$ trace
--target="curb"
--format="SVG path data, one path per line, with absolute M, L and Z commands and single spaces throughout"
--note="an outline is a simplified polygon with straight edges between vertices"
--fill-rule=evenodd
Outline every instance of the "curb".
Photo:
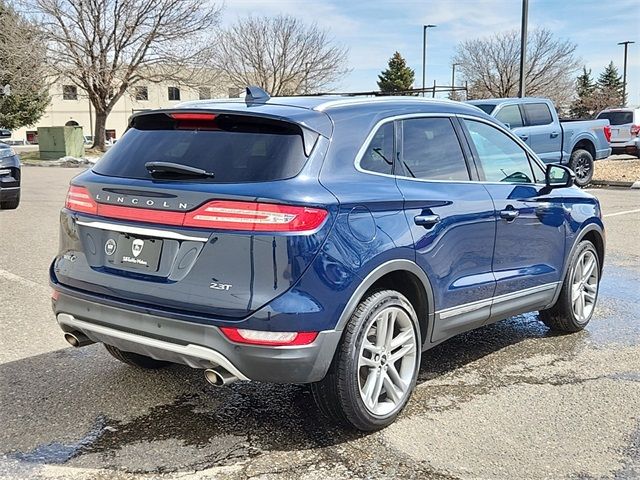
M 640 181 L 632 182 L 615 181 L 599 180 L 592 180 L 589 184 L 593 186 L 606 187 L 629 188 L 640 189 Z

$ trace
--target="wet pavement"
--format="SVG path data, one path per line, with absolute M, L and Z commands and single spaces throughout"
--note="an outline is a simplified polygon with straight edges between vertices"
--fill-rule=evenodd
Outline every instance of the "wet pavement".
M 567 478 L 571 479 L 640 478 L 640 210 L 640 191 L 592 190 L 602 201 L 608 232 L 608 254 L 596 315 L 586 330 L 575 335 L 552 335 L 534 314 L 526 314 L 458 336 L 424 353 L 416 392 L 399 421 L 383 431 L 367 435 L 341 430 L 319 416 L 307 387 L 238 382 L 222 389 L 207 385 L 200 372 L 180 365 L 148 373 L 115 362 L 99 344 L 79 349 L 66 348 L 50 311 L 45 269 L 57 246 L 57 213 L 73 170 L 26 168 L 24 174 L 24 203 L 16 212 L 0 212 L 0 319 L 4 333 L 0 337 L 0 478 L 113 479 L 177 478 L 182 479 L 229 478 L 233 479 L 400 478 L 464 479 L 485 478 Z

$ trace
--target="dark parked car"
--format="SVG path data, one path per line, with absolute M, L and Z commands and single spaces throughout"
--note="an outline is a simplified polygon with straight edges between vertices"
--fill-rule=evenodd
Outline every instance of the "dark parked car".
M 20 186 L 21 168 L 19 156 L 11 146 L 3 142 L 0 142 L 0 209 L 14 209 L 19 206 L 20 198 Z
M 61 216 L 60 251 L 50 268 L 54 312 L 68 342 L 77 347 L 100 341 L 116 359 L 142 368 L 157 368 L 176 362 L 203 369 L 208 382 L 220 385 L 239 379 L 281 383 L 309 383 L 320 409 L 334 420 L 361 430 L 374 430 L 390 424 L 405 406 L 415 386 L 422 352 L 457 334 L 519 313 L 538 310 L 544 324 L 563 333 L 582 330 L 594 314 L 606 243 L 599 203 L 593 196 L 572 186 L 573 174 L 566 166 L 544 165 L 522 141 L 492 117 L 469 105 L 411 97 L 369 98 L 310 97 L 272 98 L 252 87 L 246 99 L 186 103 L 175 109 L 134 114 L 127 132 L 93 168 L 73 178 Z

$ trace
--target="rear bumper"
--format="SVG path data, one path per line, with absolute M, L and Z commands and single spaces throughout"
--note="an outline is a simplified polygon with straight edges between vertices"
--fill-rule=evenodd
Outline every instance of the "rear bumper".
M 638 151 L 640 151 L 640 137 L 636 137 L 624 142 L 613 142 L 610 144 L 612 148 L 613 153 L 624 153 L 637 154 Z
M 326 375 L 342 333 L 334 330 L 320 332 L 313 344 L 291 347 L 269 347 L 237 344 L 229 341 L 216 326 L 188 322 L 160 316 L 136 312 L 81 299 L 61 292 L 52 306 L 60 327 L 65 332 L 79 331 L 94 341 L 113 345 L 122 350 L 137 353 L 161 360 L 184 364 L 197 368 L 223 367 L 240 379 L 279 383 L 307 383 L 320 380 Z

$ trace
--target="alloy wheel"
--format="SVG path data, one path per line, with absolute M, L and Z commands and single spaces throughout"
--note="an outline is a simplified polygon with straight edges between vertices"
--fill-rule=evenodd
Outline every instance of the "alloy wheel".
M 410 393 L 415 371 L 418 367 L 416 360 L 418 352 L 418 344 L 415 327 L 409 316 L 403 309 L 394 306 L 383 309 L 368 326 L 358 359 L 358 377 L 360 397 L 368 411 L 377 416 L 386 416 L 391 414 L 402 407 L 405 399 Z
M 590 317 L 595 306 L 598 286 L 598 268 L 596 256 L 591 250 L 586 250 L 580 256 L 574 269 L 571 292 L 571 298 L 573 313 L 578 322 L 582 323 L 587 321 Z

